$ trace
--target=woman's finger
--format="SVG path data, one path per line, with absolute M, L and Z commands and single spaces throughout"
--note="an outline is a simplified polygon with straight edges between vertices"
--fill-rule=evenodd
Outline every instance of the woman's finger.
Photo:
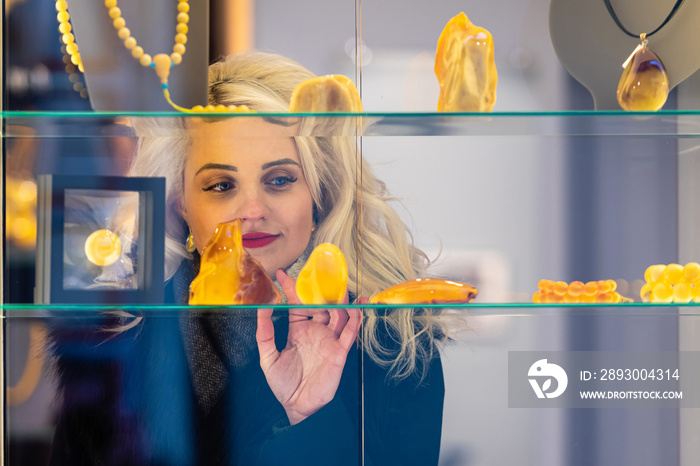
M 327 311 L 329 313 L 330 319 L 328 323 L 329 328 L 335 333 L 336 339 L 340 337 L 342 331 L 348 320 L 348 312 L 344 309 L 334 308 Z M 341 304 L 348 304 L 349 300 L 347 288 Z
M 361 319 L 361 310 L 357 308 L 348 308 L 347 312 L 349 316 L 347 323 L 341 333 L 338 341 L 342 348 L 347 352 L 353 345 L 357 337 Z
M 256 339 L 259 351 L 261 367 L 265 372 L 279 357 L 279 353 L 276 349 L 274 335 L 274 328 L 271 317 L 273 312 L 272 308 L 266 308 L 262 309 L 258 309 Z
M 301 302 L 298 297 L 296 293 L 296 285 L 293 279 L 286 274 L 282 269 L 276 270 L 276 277 L 287 299 L 287 303 L 292 305 L 301 304 Z

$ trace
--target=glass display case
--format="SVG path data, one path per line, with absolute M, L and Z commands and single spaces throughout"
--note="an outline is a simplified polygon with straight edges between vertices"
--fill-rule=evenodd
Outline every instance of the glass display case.
M 426 2 L 318 2 L 255 4 L 255 47 L 292 57 L 319 74 L 344 73 L 357 82 L 365 109 L 364 113 L 293 115 L 294 121 L 314 121 L 309 138 L 346 138 L 351 144 L 357 175 L 352 198 L 361 212 L 366 169 L 387 185 L 390 206 L 398 213 L 413 242 L 430 260 L 424 275 L 472 284 L 480 292 L 472 303 L 422 305 L 421 312 L 437 316 L 449 333 L 415 392 L 391 388 L 397 383 L 364 352 L 350 349 L 338 394 L 344 404 L 319 413 L 333 429 L 309 421 L 296 430 L 268 421 L 279 417 L 281 407 L 255 401 L 272 397 L 259 370 L 258 354 L 218 347 L 229 344 L 254 345 L 258 315 L 250 306 L 189 306 L 173 302 L 173 280 L 166 281 L 163 301 L 141 294 L 98 293 L 86 303 L 37 299 L 53 245 L 46 242 L 46 196 L 41 180 L 47 175 L 93 180 L 126 177 L 135 153 L 143 148 L 134 128 L 147 119 L 156 130 L 147 137 L 164 145 L 185 135 L 184 127 L 209 115 L 174 112 L 94 111 L 68 88 L 60 89 L 58 73 L 50 66 L 53 91 L 38 87 L 37 70 L 51 61 L 22 39 L 27 15 L 45 20 L 38 2 L 5 2 L 4 81 L 2 124 L 3 171 L 2 334 L 4 465 L 35 465 L 72 457 L 65 436 L 86 436 L 85 450 L 119 464 L 196 464 L 203 449 L 212 448 L 216 464 L 306 464 L 336 461 L 345 464 L 535 465 L 692 465 L 700 460 L 700 314 L 696 303 L 648 303 L 640 297 L 649 265 L 700 262 L 700 168 L 697 138 L 700 133 L 700 75 L 692 74 L 673 90 L 660 112 L 594 111 L 591 96 L 561 66 L 547 34 L 549 1 L 430 5 Z M 97 219 L 123 222 L 124 204 L 139 211 L 138 224 L 128 224 L 132 242 L 119 246 L 132 257 L 138 279 L 120 279 L 129 292 L 143 289 L 164 256 L 148 250 L 162 244 L 166 200 L 146 208 L 138 201 L 163 188 L 107 185 L 67 188 L 61 206 L 83 206 L 84 196 L 93 197 L 89 229 L 60 230 L 72 238 L 54 258 L 65 271 L 81 261 L 81 281 L 50 284 L 74 293 L 85 287 L 85 276 L 102 286 L 109 263 L 90 261 L 82 237 L 103 227 Z M 436 113 L 438 87 L 432 70 L 436 40 L 443 26 L 460 8 L 494 35 L 499 82 L 496 107 L 489 113 Z M 617 291 L 631 303 L 534 303 L 540 279 L 564 282 L 614 280 Z M 381 325 L 392 315 L 416 311 L 399 305 L 357 303 L 325 306 L 272 305 L 276 323 L 320 309 L 358 310 Z M 287 120 L 289 113 L 215 114 L 217 121 Z M 357 263 L 373 260 L 362 247 L 367 225 L 356 221 Z M 214 428 L 199 432 L 202 412 L 221 411 Z M 237 395 L 227 405 L 214 401 L 227 388 Z M 195 339 L 198 332 L 211 332 L 213 347 Z M 356 297 L 362 294 L 362 277 L 348 291 Z M 326 132 L 339 126 L 353 131 L 337 135 Z M 282 39 L 291 23 L 299 33 Z M 256 436 L 269 429 L 278 440 Z M 204 388 L 193 379 L 211 377 Z

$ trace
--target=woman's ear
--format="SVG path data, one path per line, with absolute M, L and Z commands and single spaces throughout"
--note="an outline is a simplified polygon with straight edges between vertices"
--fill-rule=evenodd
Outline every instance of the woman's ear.
M 189 224 L 187 212 L 186 208 L 183 206 L 182 199 L 181 197 L 178 197 L 175 202 L 175 208 L 176 210 L 181 216 L 185 221 L 185 222 Z

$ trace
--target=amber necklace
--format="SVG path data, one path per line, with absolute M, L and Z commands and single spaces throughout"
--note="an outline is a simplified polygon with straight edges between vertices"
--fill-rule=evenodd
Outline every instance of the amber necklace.
M 168 103 L 176 109 L 183 112 L 212 111 L 248 111 L 247 107 L 223 106 L 196 106 L 191 109 L 178 106 L 171 100 L 168 87 L 168 79 L 171 67 L 180 64 L 186 49 L 189 17 L 189 7 L 188 0 L 178 0 L 177 11 L 177 22 L 175 40 L 173 51 L 170 55 L 163 53 L 151 57 L 137 42 L 126 25 L 126 21 L 121 15 L 121 11 L 117 4 L 117 0 L 104 0 L 105 6 L 119 37 L 134 58 L 138 60 L 142 66 L 154 68 L 157 75 L 160 79 L 163 92 Z M 84 72 L 78 45 L 73 34 L 66 0 L 58 0 L 55 4 L 60 31 L 68 54 L 73 65 L 77 66 L 80 71 Z
M 666 101 L 669 91 L 668 76 L 662 61 L 648 46 L 648 38 L 660 31 L 674 16 L 685 0 L 677 0 L 671 11 L 660 25 L 649 33 L 634 34 L 625 28 L 612 7 L 610 0 L 603 0 L 610 15 L 622 32 L 631 37 L 640 38 L 640 43 L 633 51 L 623 65 L 624 70 L 619 82 L 617 90 L 617 101 L 624 110 L 639 111 L 655 111 L 661 109 Z

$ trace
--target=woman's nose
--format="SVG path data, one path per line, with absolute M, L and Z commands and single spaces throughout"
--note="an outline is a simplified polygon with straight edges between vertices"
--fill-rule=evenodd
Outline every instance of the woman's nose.
M 267 217 L 269 210 L 268 205 L 263 192 L 259 189 L 252 188 L 246 190 L 239 195 L 240 204 L 238 208 L 237 217 L 249 221 L 261 219 Z

